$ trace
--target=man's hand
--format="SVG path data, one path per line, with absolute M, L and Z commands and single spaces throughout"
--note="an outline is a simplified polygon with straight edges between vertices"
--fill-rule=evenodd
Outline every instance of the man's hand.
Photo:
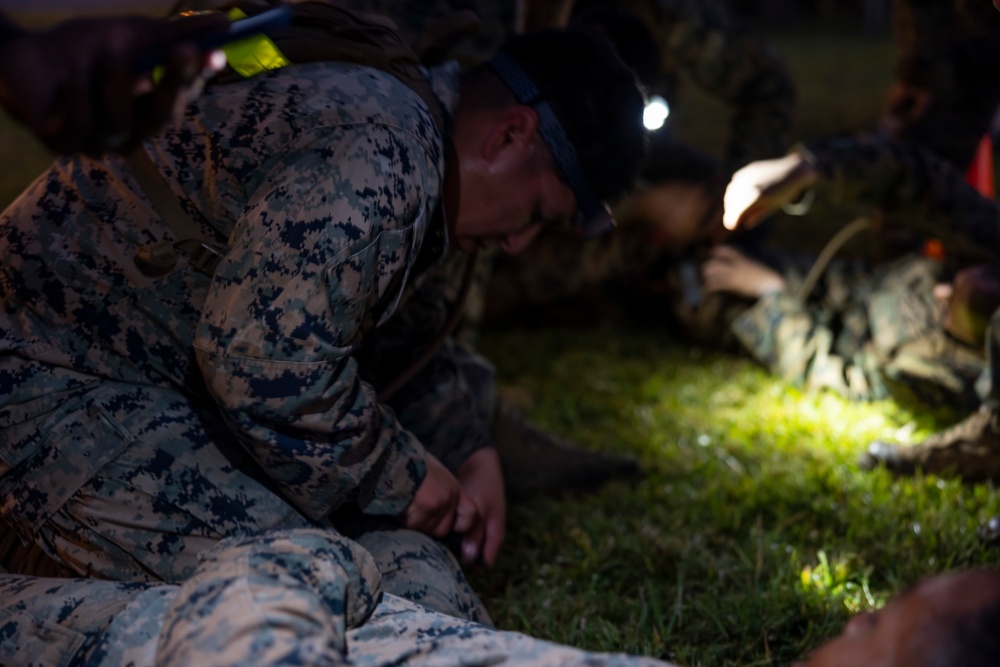
M 803 157 L 795 152 L 781 158 L 753 162 L 735 172 L 725 192 L 723 222 L 727 229 L 733 230 L 739 227 L 752 227 L 784 206 L 797 200 L 818 179 L 818 171 Z
M 493 448 L 486 448 L 475 452 L 462 465 L 458 471 L 458 478 L 464 489 L 476 503 L 480 512 L 480 520 L 462 537 L 461 554 L 464 562 L 469 563 L 480 561 L 493 566 L 505 536 L 505 525 L 506 509 L 503 477 L 498 452 Z
M 709 257 L 703 264 L 701 270 L 703 287 L 708 292 L 726 292 L 757 299 L 766 294 L 783 290 L 786 286 L 782 276 L 765 265 L 749 258 L 731 246 L 720 245 L 712 248 Z
M 63 22 L 46 31 L 19 36 L 0 46 L 0 103 L 14 118 L 32 130 L 47 147 L 58 153 L 84 152 L 94 154 L 110 150 L 125 151 L 175 117 L 199 90 L 203 75 L 225 66 L 221 53 L 205 54 L 185 38 L 225 29 L 229 21 L 220 14 L 170 20 L 139 17 L 79 19 Z M 149 72 L 135 72 L 135 64 L 153 50 L 164 50 L 163 77 L 154 85 Z
M 434 457 L 428 454 L 425 477 L 403 515 L 403 524 L 408 528 L 437 537 L 444 537 L 453 532 L 461 534 L 466 533 L 481 520 L 476 503 L 466 494 L 458 480 Z

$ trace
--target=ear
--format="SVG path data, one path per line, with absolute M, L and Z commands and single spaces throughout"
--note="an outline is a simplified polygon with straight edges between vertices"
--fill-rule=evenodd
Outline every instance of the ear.
M 490 164 L 513 162 L 524 157 L 527 151 L 532 150 L 532 145 L 539 123 L 538 115 L 532 108 L 522 105 L 516 105 L 500 111 L 496 116 L 483 144 L 483 156 Z

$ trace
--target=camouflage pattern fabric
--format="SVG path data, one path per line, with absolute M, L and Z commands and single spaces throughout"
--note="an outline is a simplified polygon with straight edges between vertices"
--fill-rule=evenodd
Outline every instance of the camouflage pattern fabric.
M 845 137 L 809 142 L 797 149 L 818 169 L 822 177 L 816 186 L 819 201 L 835 203 L 858 203 L 886 211 L 888 224 L 905 227 L 940 239 L 947 249 L 949 260 L 957 262 L 1000 260 L 1000 209 L 994 201 L 980 195 L 953 166 L 918 145 L 879 138 Z
M 426 449 L 454 473 L 473 452 L 494 445 L 490 427 L 496 402 L 495 371 L 492 365 L 468 345 L 452 336 L 445 340 L 439 350 L 415 376 L 386 401 L 409 431 L 417 437 Z M 378 336 L 372 338 L 372 345 L 364 350 L 367 378 L 374 386 L 383 387 L 393 382 L 403 369 L 410 367 L 441 334 L 453 309 L 462 305 L 456 303 L 463 275 L 470 257 L 453 249 L 447 252 L 443 260 L 426 271 L 419 283 L 406 293 L 403 304 L 394 317 L 381 327 Z M 477 272 L 489 266 L 477 258 L 472 261 Z M 473 285 L 482 284 L 482 278 L 473 278 Z
M 506 38 L 514 33 L 517 20 L 518 0 L 340 0 L 346 5 L 356 10 L 386 15 L 393 19 L 399 29 L 400 34 L 412 45 L 419 45 L 423 39 L 429 35 L 431 30 L 456 12 L 466 10 L 473 12 L 480 22 L 479 31 L 458 43 L 449 51 L 448 56 L 456 60 L 465 68 L 480 64 L 490 59 Z
M 447 616 L 382 591 L 382 583 L 376 562 L 360 545 L 333 532 L 306 529 L 224 540 L 207 554 L 192 577 L 178 586 L 0 575 L 0 663 L 11 666 L 88 664 L 96 667 L 162 665 L 406 665 L 511 664 L 542 667 L 571 664 L 617 667 L 669 667 L 666 663 L 636 656 L 589 653 Z
M 376 562 L 385 592 L 418 604 L 425 609 L 488 626 L 494 625 L 490 616 L 462 572 L 456 558 L 442 543 L 420 533 L 395 526 L 387 526 L 385 521 L 368 519 L 355 526 L 363 528 L 352 537 L 369 552 Z
M 838 262 L 828 267 L 818 288 L 804 303 L 795 293 L 802 280 L 788 275 L 789 289 L 762 297 L 732 321 L 732 330 L 746 351 L 770 371 L 803 388 L 832 390 L 852 400 L 884 399 L 902 387 L 926 401 L 970 408 L 978 403 L 974 385 L 986 364 L 981 353 L 950 338 L 941 327 L 943 315 L 931 292 L 943 271 L 939 263 L 913 256 L 871 272 L 859 262 Z
M 990 3 L 973 0 L 896 0 L 893 7 L 895 39 L 899 55 L 895 75 L 897 80 L 930 93 L 932 98 L 925 112 L 912 123 L 902 128 L 899 138 L 921 144 L 962 170 L 968 167 L 980 140 L 989 130 L 991 121 L 1000 103 L 1000 51 L 996 47 L 1000 34 L 1000 15 Z
M 940 327 L 941 315 L 930 291 L 942 272 L 932 263 L 911 258 L 873 272 L 861 267 L 834 263 L 825 275 L 823 289 L 804 305 L 788 291 L 764 297 L 732 324 L 735 334 L 756 359 L 787 379 L 803 385 L 828 387 L 853 398 L 879 398 L 890 394 L 892 380 L 909 386 L 926 399 L 973 407 L 977 401 L 976 382 L 984 367 L 980 353 L 952 340 Z M 824 176 L 816 186 L 823 202 L 858 202 L 885 210 L 890 224 L 903 225 L 942 239 L 950 263 L 1000 259 L 1000 211 L 995 202 L 981 196 L 954 167 L 918 145 L 875 138 L 837 138 L 808 143 L 799 149 Z
M 796 101 L 795 86 L 780 56 L 765 42 L 752 32 L 721 3 L 714 0 L 625 0 L 621 3 L 645 20 L 661 49 L 662 81 L 667 93 L 685 78 L 733 109 L 729 139 L 725 151 L 725 165 L 730 172 L 751 161 L 779 156 L 788 149 Z
M 174 236 L 153 211 L 122 160 L 62 157 L 3 214 L 0 334 L 0 519 L 79 573 L 118 579 L 181 580 L 196 567 L 196 555 L 225 536 L 328 523 L 331 512 L 347 505 L 373 515 L 398 516 L 423 478 L 425 448 L 391 409 L 380 403 L 366 378 L 380 376 L 367 352 L 376 349 L 380 331 L 418 280 L 414 266 L 432 266 L 445 249 L 435 211 L 443 170 L 442 140 L 421 100 L 392 77 L 368 68 L 331 63 L 290 66 L 246 81 L 209 87 L 179 125 L 150 140 L 145 148 L 184 207 L 202 224 L 203 233 L 231 247 L 212 280 L 182 260 L 167 276 L 145 276 L 135 261 L 139 248 Z M 433 70 L 431 80 L 448 109 L 456 107 L 457 70 L 453 65 Z M 435 377 L 462 366 L 440 364 Z

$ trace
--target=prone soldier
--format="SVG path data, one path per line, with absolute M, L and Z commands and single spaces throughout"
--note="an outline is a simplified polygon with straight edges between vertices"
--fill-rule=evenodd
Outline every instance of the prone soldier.
M 813 143 L 781 159 L 754 163 L 736 173 L 726 191 L 724 222 L 728 228 L 750 225 L 784 205 L 799 199 L 813 186 L 833 196 L 870 203 L 893 212 L 892 218 L 941 239 L 952 252 L 948 255 L 966 262 L 990 263 L 989 269 L 981 269 L 975 282 L 987 289 L 969 290 L 965 280 L 957 283 L 953 297 L 966 293 L 966 306 L 945 314 L 948 328 L 963 338 L 984 337 L 986 365 L 976 383 L 982 402 L 980 409 L 954 427 L 910 448 L 883 442 L 872 443 L 861 460 L 866 467 L 881 464 L 899 473 L 910 473 L 918 469 L 939 474 L 952 473 L 972 482 L 1000 478 L 1000 425 L 997 421 L 998 387 L 998 310 L 989 315 L 997 291 L 996 267 L 1000 245 L 1000 214 L 995 203 L 976 192 L 958 171 L 919 146 L 879 139 L 861 140 L 835 139 Z

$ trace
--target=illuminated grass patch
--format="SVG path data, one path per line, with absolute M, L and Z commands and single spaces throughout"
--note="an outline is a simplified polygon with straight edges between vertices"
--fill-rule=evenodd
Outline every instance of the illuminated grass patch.
M 647 473 L 641 481 L 615 483 L 591 495 L 536 499 L 511 507 L 508 542 L 498 567 L 471 576 L 499 625 L 598 650 L 629 651 L 664 657 L 683 665 L 781 665 L 802 657 L 811 647 L 836 632 L 851 613 L 881 605 L 889 595 L 924 575 L 972 565 L 1000 563 L 1000 553 L 983 546 L 976 535 L 979 524 L 1000 511 L 1000 494 L 989 485 L 970 487 L 932 477 L 894 480 L 883 471 L 863 472 L 856 465 L 857 454 L 874 438 L 919 439 L 961 415 L 892 403 L 852 404 L 830 394 L 806 395 L 772 378 L 746 360 L 687 348 L 657 332 L 595 331 L 512 331 L 488 335 L 480 347 L 495 361 L 507 392 L 536 422 L 589 448 L 628 453 L 640 459 Z

